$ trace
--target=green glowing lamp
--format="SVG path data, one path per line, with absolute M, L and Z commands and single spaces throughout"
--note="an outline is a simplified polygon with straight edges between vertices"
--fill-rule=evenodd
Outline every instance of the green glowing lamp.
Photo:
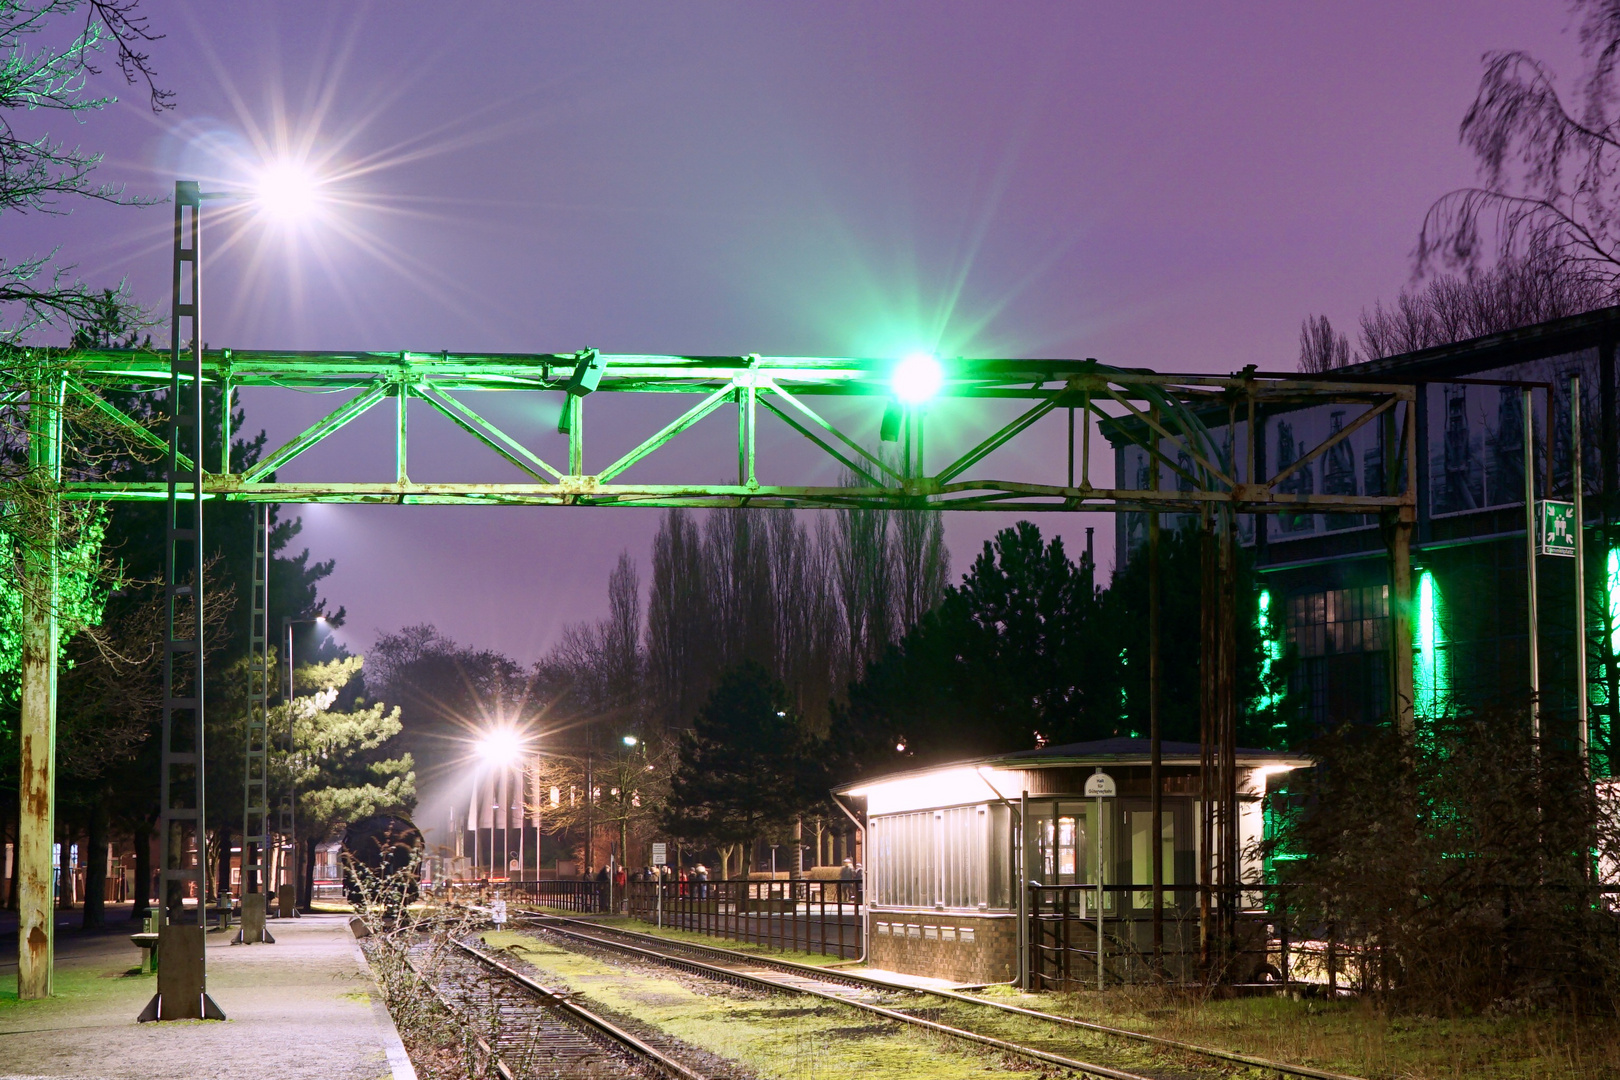
M 921 404 L 935 397 L 943 385 L 944 373 L 939 361 L 931 354 L 918 352 L 910 354 L 900 360 L 895 367 L 891 377 L 891 384 L 896 397 L 902 402 L 909 405 Z

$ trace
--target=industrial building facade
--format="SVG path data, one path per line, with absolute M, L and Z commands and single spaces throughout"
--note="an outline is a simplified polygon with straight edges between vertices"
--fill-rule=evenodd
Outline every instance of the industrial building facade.
M 1620 560 L 1615 556 L 1617 499 L 1616 341 L 1620 339 L 1620 308 L 1610 308 L 1489 337 L 1346 367 L 1335 376 L 1416 384 L 1417 518 L 1412 544 L 1415 712 L 1419 720 L 1464 709 L 1525 702 L 1530 686 L 1525 486 L 1525 391 L 1529 390 L 1535 500 L 1572 500 L 1575 457 L 1571 424 L 1572 378 L 1578 377 L 1585 540 L 1587 687 L 1594 769 L 1612 776 L 1611 741 L 1620 700 L 1614 631 L 1620 614 Z M 1262 583 L 1261 609 L 1277 660 L 1287 663 L 1289 702 L 1310 728 L 1341 721 L 1370 721 L 1387 716 L 1390 681 L 1389 564 L 1379 521 L 1371 516 L 1283 513 L 1239 518 L 1239 534 Z M 1536 561 L 1541 712 L 1550 735 L 1565 739 L 1573 732 L 1577 698 L 1574 558 L 1542 555 Z M 1360 426 L 1286 481 L 1298 493 L 1383 495 L 1387 472 L 1384 424 Z M 1302 449 L 1353 424 L 1365 406 L 1318 406 L 1259 413 L 1254 451 L 1260 476 L 1298 462 Z M 1115 548 L 1123 561 L 1137 553 L 1146 537 L 1147 514 L 1119 514 Z M 1116 438 L 1115 463 L 1120 476 L 1147 479 L 1147 451 Z M 1248 424 L 1227 428 L 1224 413 L 1210 431 L 1231 453 L 1247 454 Z M 1164 515 L 1166 529 L 1194 524 L 1193 519 Z M 1168 488 L 1182 481 L 1166 468 L 1160 480 Z

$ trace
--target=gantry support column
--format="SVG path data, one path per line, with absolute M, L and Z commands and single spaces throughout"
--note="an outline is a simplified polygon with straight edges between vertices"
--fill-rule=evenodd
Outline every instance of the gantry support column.
M 17 879 L 19 920 L 18 993 L 22 1000 L 48 997 L 52 994 L 54 878 L 53 858 L 54 830 L 58 574 L 60 453 L 63 382 L 59 377 L 42 375 L 31 384 L 28 412 L 28 476 L 23 497 L 21 538 L 23 551 L 20 735 L 20 802 Z
M 1385 517 L 1385 536 L 1389 559 L 1390 596 L 1389 605 L 1391 637 L 1390 704 L 1391 716 L 1399 733 L 1408 741 L 1415 736 L 1414 642 L 1412 619 L 1412 579 L 1411 542 L 1416 522 L 1415 432 L 1415 401 L 1408 400 L 1406 414 L 1397 437 L 1394 410 L 1385 414 L 1383 446 L 1395 448 L 1399 437 L 1399 451 L 1386 452 L 1385 491 L 1404 495 L 1404 501 Z

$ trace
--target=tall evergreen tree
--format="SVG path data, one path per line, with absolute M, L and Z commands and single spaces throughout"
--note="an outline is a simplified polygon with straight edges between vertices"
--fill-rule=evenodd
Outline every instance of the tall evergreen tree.
M 757 841 L 782 833 L 824 786 L 814 770 L 819 757 L 782 684 L 757 662 L 747 661 L 723 673 L 715 689 L 681 740 L 663 822 L 670 834 L 722 850 L 722 876 L 731 877 L 730 859 Z
M 1118 656 L 1091 573 L 1069 561 L 1060 537 L 1045 543 L 1036 525 L 1023 521 L 988 541 L 960 585 L 945 589 L 945 599 L 851 685 L 849 704 L 836 713 L 833 738 L 846 770 L 882 769 L 906 761 L 933 761 L 1111 735 L 1121 732 Z

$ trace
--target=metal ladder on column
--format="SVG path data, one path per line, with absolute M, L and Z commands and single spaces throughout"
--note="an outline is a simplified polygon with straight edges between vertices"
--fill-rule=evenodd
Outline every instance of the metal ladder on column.
M 184 902 L 188 891 L 195 897 L 195 924 L 206 932 L 207 847 L 204 772 L 204 635 L 203 458 L 204 450 L 200 270 L 199 265 L 201 194 L 195 181 L 176 184 L 173 250 L 169 402 L 170 412 L 165 513 L 165 619 L 159 800 L 162 857 L 158 919 L 179 926 L 190 921 Z M 205 948 L 195 970 L 199 985 L 185 987 L 183 1001 L 163 1002 L 155 995 L 140 1019 L 225 1018 L 206 993 Z M 182 963 L 179 956 L 164 966 Z
M 268 644 L 269 503 L 255 505 L 254 548 L 252 571 L 248 673 L 249 694 L 244 773 L 244 812 L 242 846 L 242 891 L 244 895 L 268 890 L 269 815 L 268 804 L 268 732 L 270 676 Z

